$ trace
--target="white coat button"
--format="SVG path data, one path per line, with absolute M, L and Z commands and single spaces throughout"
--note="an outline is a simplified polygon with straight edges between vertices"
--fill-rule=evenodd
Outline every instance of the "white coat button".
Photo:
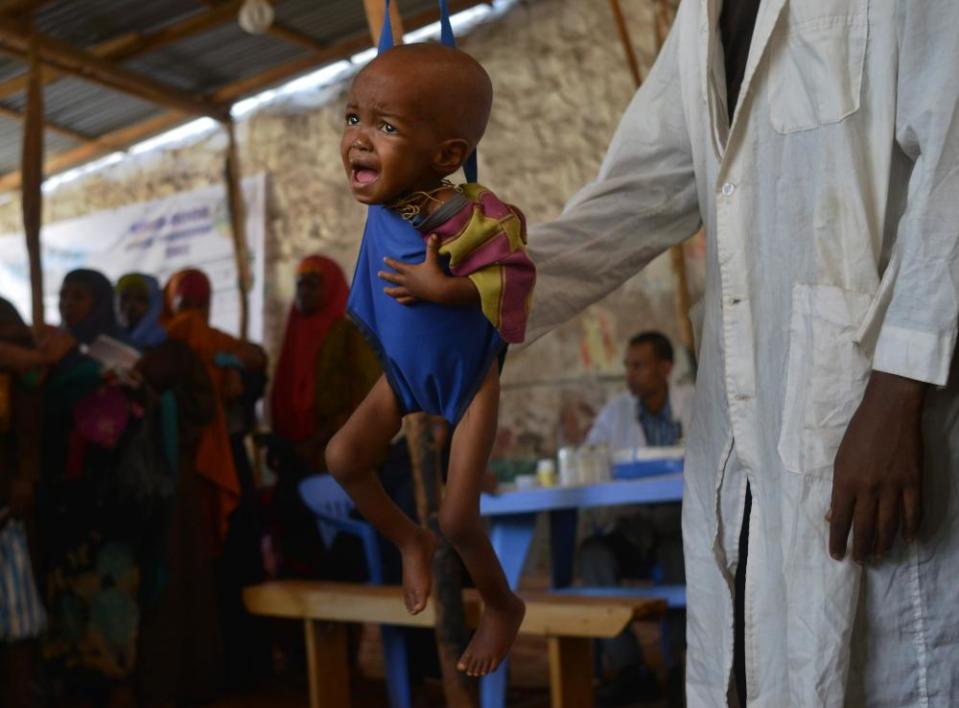
M 732 195 L 735 191 L 736 187 L 733 183 L 727 182 L 722 185 L 721 191 L 723 195 L 728 197 Z

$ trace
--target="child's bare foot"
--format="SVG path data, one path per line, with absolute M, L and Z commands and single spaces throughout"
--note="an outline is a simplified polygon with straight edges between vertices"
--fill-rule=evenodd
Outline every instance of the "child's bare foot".
M 513 593 L 502 607 L 485 606 L 478 628 L 471 641 L 458 663 L 457 668 L 471 676 L 484 676 L 495 671 L 509 651 L 514 641 L 525 614 L 525 604 L 518 596 Z
M 414 615 L 422 612 L 425 608 L 430 594 L 432 578 L 431 573 L 431 567 L 436 545 L 436 541 L 432 533 L 425 529 L 419 529 L 411 541 L 400 549 L 402 557 L 403 575 L 404 602 L 409 612 Z

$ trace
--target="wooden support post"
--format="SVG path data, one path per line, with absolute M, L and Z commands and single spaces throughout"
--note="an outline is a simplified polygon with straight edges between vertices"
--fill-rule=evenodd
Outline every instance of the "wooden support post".
M 350 687 L 347 630 L 347 624 L 323 622 L 308 619 L 304 621 L 307 656 L 307 670 L 309 681 L 310 708 L 350 708 Z
M 695 344 L 692 325 L 689 317 L 690 301 L 685 256 L 682 244 L 670 249 L 671 268 L 676 279 L 675 292 L 675 300 L 676 316 L 682 343 L 689 357 L 691 366 L 695 370 Z M 641 85 L 642 80 L 634 47 L 619 0 L 610 0 L 610 4 L 632 77 L 637 88 Z M 669 29 L 669 10 L 664 0 L 654 0 L 654 27 L 657 51 L 661 48 Z
M 610 0 L 611 7 L 617 27 L 618 33 L 625 52 L 628 65 L 635 84 L 638 88 L 642 81 L 637 58 L 628 30 L 620 2 L 620 0 Z
M 437 648 L 443 682 L 446 705 L 452 708 L 471 708 L 478 705 L 478 684 L 457 669 L 456 665 L 469 639 L 466 624 L 462 592 L 462 580 L 459 559 L 438 528 L 438 512 L 442 497 L 441 458 L 442 451 L 433 421 L 426 414 L 415 414 L 406 419 L 406 436 L 412 464 L 414 489 L 420 522 L 431 530 L 439 540 L 432 567 L 433 578 L 432 595 L 436 615 L 435 626 Z
M 378 46 L 385 13 L 385 0 L 364 0 L 366 15 L 374 47 Z M 403 24 L 399 8 L 398 0 L 391 0 L 390 7 L 390 18 L 394 41 L 394 45 L 402 44 L 404 33 Z
M 418 514 L 421 524 L 431 529 L 440 541 L 433 562 L 433 580 L 432 595 L 436 610 L 436 641 L 443 682 L 446 705 L 452 708 L 471 708 L 478 705 L 478 685 L 456 669 L 456 665 L 468 640 L 462 596 L 462 580 L 454 551 L 440 533 L 438 526 L 438 512 L 442 497 L 441 454 L 430 418 L 424 414 L 416 414 L 407 419 L 407 441 L 411 459 Z M 385 13 L 385 0 L 363 0 L 373 45 L 378 46 Z M 395 45 L 402 44 L 404 32 L 397 0 L 392 0 L 390 7 L 391 27 Z
M 548 643 L 550 678 L 550 708 L 593 708 L 594 703 L 593 696 L 592 675 L 593 671 L 592 640 L 584 637 L 548 637 Z
M 246 212 L 242 186 L 234 122 L 231 120 L 224 123 L 228 136 L 228 145 L 225 164 L 225 178 L 237 273 L 237 281 L 240 300 L 240 338 L 246 342 L 249 332 L 249 293 L 252 287 L 252 274 L 250 268 L 249 251 L 246 230 Z
M 657 46 L 657 53 L 664 44 L 673 20 L 672 13 L 667 3 L 667 0 L 654 0 L 655 10 L 655 23 Z
M 40 327 L 44 321 L 43 286 L 40 235 L 42 223 L 42 191 L 44 152 L 44 113 L 40 63 L 35 32 L 30 31 L 30 77 L 28 86 L 23 135 L 21 172 L 23 176 L 21 195 L 22 201 L 22 216 L 28 254 L 32 301 L 32 320 L 34 327 Z

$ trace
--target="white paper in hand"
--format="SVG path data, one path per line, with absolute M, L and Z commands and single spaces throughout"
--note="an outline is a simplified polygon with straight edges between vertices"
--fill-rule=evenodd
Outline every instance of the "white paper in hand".
M 136 349 L 123 343 L 116 339 L 105 335 L 99 335 L 90 345 L 82 346 L 81 351 L 86 355 L 100 363 L 104 370 L 115 372 L 122 375 L 131 371 L 140 359 L 140 352 Z

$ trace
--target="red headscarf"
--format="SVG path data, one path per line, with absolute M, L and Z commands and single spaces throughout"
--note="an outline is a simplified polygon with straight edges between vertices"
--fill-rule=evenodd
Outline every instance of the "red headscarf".
M 339 266 L 328 258 L 314 255 L 303 260 L 297 269 L 297 277 L 307 274 L 319 274 L 323 283 L 323 304 L 315 313 L 308 315 L 301 313 L 295 305 L 290 309 L 284 341 L 277 367 L 271 402 L 273 429 L 281 437 L 296 442 L 309 438 L 315 430 L 316 377 L 317 359 L 330 328 L 344 317 L 349 289 L 343 273 Z
M 179 271 L 172 275 L 164 288 L 164 306 L 163 317 L 169 319 L 175 315 L 175 306 L 177 298 L 181 298 L 202 309 L 208 309 L 211 301 L 212 289 L 209 279 L 203 271 L 191 268 Z

